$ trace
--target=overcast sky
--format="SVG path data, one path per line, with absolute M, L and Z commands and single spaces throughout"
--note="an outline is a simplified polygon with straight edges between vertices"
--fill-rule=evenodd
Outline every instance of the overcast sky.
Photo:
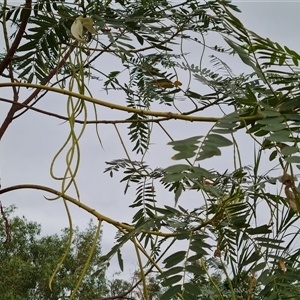
M 12 123 L 2 139 L 0 146 L 1 179 L 3 188 L 13 185 L 27 183 L 32 183 L 45 185 L 59 189 L 59 184 L 51 179 L 49 173 L 49 167 L 53 157 L 64 142 L 68 132 L 68 126 L 57 119 L 41 115 L 35 112 L 30 111 Z M 121 174 L 111 179 L 108 174 L 104 174 L 105 161 L 126 157 L 112 125 L 100 125 L 99 129 L 104 149 L 100 145 L 96 138 L 94 126 L 90 126 L 86 131 L 81 141 L 81 165 L 78 178 L 78 183 L 80 187 L 81 201 L 108 216 L 117 220 L 130 223 L 134 211 L 127 206 L 132 202 L 135 193 L 134 188 L 128 196 L 123 194 L 124 184 L 120 184 Z M 299 16 L 300 6 L 300 1 L 276 1 L 234 1 L 244 11 L 239 16 L 247 28 L 252 30 L 263 37 L 267 37 L 300 53 L 300 38 L 297 32 L 300 27 L 300 20 Z M 66 214 L 61 200 L 47 201 L 42 197 L 46 194 L 39 191 L 25 190 L 19 190 L 1 196 L 1 200 L 4 207 L 14 203 L 18 208 L 17 215 L 24 215 L 28 219 L 42 224 L 43 234 L 50 234 L 55 233 L 68 225 Z M 169 158 L 174 154 L 170 146 L 166 146 L 168 139 L 159 127 L 154 125 L 152 145 L 145 159 L 151 167 L 166 167 L 175 163 Z M 208 125 L 189 123 L 182 121 L 172 122 L 164 125 L 176 140 L 196 135 L 203 134 Z M 49 94 L 39 103 L 38 107 L 65 114 L 66 106 L 66 99 L 59 95 Z M 126 105 L 125 95 L 107 95 L 99 89 L 101 83 L 91 82 L 90 86 L 96 98 Z M 91 216 L 77 207 L 70 205 L 74 224 L 84 228 L 88 222 Z M 114 242 L 115 230 L 112 226 L 105 225 L 102 239 L 103 253 L 109 251 Z M 203 167 L 212 168 L 219 168 L 221 164 L 225 172 L 226 168 L 233 169 L 233 162 L 223 156 L 218 158 Z M 136 267 L 135 258 L 131 255 L 133 247 L 127 245 L 123 253 L 128 271 L 133 271 Z M 243 142 L 241 146 L 243 152 L 242 156 L 244 165 L 251 164 L 253 156 L 253 146 Z M 107 119 L 128 118 L 126 114 L 102 108 L 99 119 Z M 159 189 L 158 198 L 159 204 L 174 205 L 173 196 Z M 199 61 L 200 49 L 189 48 L 189 44 L 184 44 L 184 50 L 192 53 L 187 57 L 192 61 Z M 111 59 L 108 63 L 103 59 L 99 68 L 107 72 L 118 68 Z M 194 207 L 194 201 L 200 201 L 197 197 L 193 198 L 184 196 L 180 200 L 183 206 Z M 244 72 L 246 68 L 235 59 L 231 66 L 235 73 Z M 0 123 L 4 118 L 10 105 L 0 102 Z M 1 97 L 10 96 L 9 89 L 3 89 Z M 4 47 L 2 32 L 0 34 L 0 48 Z M 126 133 L 126 126 L 120 126 L 121 132 Z M 21 95 L 25 97 L 28 92 L 24 88 Z M 112 270 L 118 271 L 117 265 L 113 263 Z M 161 106 L 161 111 L 168 111 L 167 107 Z M 132 149 L 125 135 L 126 143 Z M 57 170 L 63 171 L 58 164 Z M 219 43 L 219 39 L 210 43 Z M 186 78 L 181 78 L 184 84 Z M 133 160 L 136 154 L 131 154 Z M 247 156 L 251 157 L 247 163 Z M 8 3 L 16 3 L 15 0 Z

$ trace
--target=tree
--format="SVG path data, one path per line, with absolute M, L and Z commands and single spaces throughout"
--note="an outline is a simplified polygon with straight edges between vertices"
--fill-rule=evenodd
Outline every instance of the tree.
M 56 268 L 58 263 L 64 255 L 69 241 L 70 232 L 69 228 L 62 230 L 61 234 L 50 235 L 40 237 L 41 227 L 38 223 L 28 221 L 25 217 L 11 217 L 9 227 L 11 236 L 9 241 L 0 244 L 0 257 L 1 261 L 0 268 L 1 277 L 0 288 L 1 297 L 4 299 L 56 299 L 68 299 L 75 288 L 79 277 L 85 266 L 93 240 L 94 233 L 97 228 L 91 222 L 85 230 L 81 231 L 77 228 L 73 229 L 73 238 L 68 252 L 63 265 L 57 272 L 58 280 L 55 280 L 52 285 L 52 290 L 49 289 L 49 280 L 51 276 Z M 104 296 L 107 292 L 105 275 L 105 268 L 101 269 L 101 251 L 100 242 L 98 239 L 93 257 L 86 273 L 87 275 L 80 288 L 75 299 L 94 299 Z M 1 225 L 1 237 L 5 237 L 5 227 Z M 11 207 L 8 211 L 13 212 L 15 208 Z
M 61 189 L 52 189 L 49 185 L 23 184 L 2 188 L 1 194 L 24 189 L 36 189 L 53 194 L 54 199 L 63 199 L 68 211 L 68 203 L 73 203 L 96 218 L 100 225 L 107 223 L 116 228 L 117 233 L 112 249 L 101 258 L 104 263 L 116 256 L 123 271 L 122 247 L 131 242 L 135 251 L 145 299 L 150 299 L 146 276 L 154 271 L 159 273 L 157 279 L 166 290 L 160 299 L 200 299 L 205 288 L 195 280 L 200 276 L 202 282 L 207 282 L 212 295 L 221 299 L 297 299 L 299 294 L 298 280 L 299 256 L 297 237 L 299 230 L 300 193 L 295 183 L 300 160 L 299 153 L 299 54 L 288 47 L 261 36 L 246 28 L 238 18 L 239 8 L 227 0 L 198 1 L 190 0 L 174 3 L 164 0 L 75 1 L 71 3 L 63 1 L 26 1 L 23 5 L 16 7 L 3 2 L 0 13 L 6 49 L 0 65 L 1 88 L 11 87 L 11 98 L 0 98 L 11 106 L 0 128 L 0 138 L 9 133 L 6 128 L 30 110 L 65 121 L 69 135 L 52 161 L 50 172 L 52 179 L 61 183 Z M 104 124 L 115 129 L 126 158 L 111 158 L 105 170 L 112 177 L 118 172 L 124 172 L 120 182 L 125 183 L 125 193 L 131 197 L 130 209 L 135 209 L 130 224 L 109 217 L 80 201 L 80 188 L 77 182 L 77 176 L 80 169 L 80 149 L 86 128 L 93 124 Z M 174 163 L 170 166 L 156 165 L 147 159 L 156 137 L 157 128 L 166 135 L 158 139 L 168 145 L 161 152 L 172 149 Z M 55 112 L 38 107 L 42 99 L 47 99 L 49 93 L 64 96 L 67 106 L 66 112 Z M 100 100 L 89 83 L 94 81 L 101 85 L 110 97 L 124 97 L 122 102 Z M 184 121 L 190 122 L 189 129 L 201 127 L 201 133 L 179 136 L 176 131 Z M 246 72 L 236 75 L 229 63 L 230 56 L 244 65 Z M 191 49 L 201 49 L 196 64 L 185 50 L 184 45 Z M 63 174 L 55 174 L 55 168 L 62 157 L 66 163 Z M 174 208 L 159 200 L 166 197 L 174 197 Z M 215 271 L 208 265 L 212 260 L 216 265 L 221 277 L 212 276 Z M 108 119 L 101 114 L 107 108 L 112 109 L 112 118 Z M 209 42 L 209 36 L 220 37 L 216 45 Z M 103 68 L 106 61 L 112 61 L 110 69 L 107 73 Z M 253 145 L 253 158 L 243 144 Z M 193 199 L 192 208 L 181 199 Z M 186 246 L 179 251 L 175 244 L 183 242 Z M 95 137 L 102 145 L 101 134 L 97 131 Z M 31 89 L 29 95 L 22 94 L 23 88 Z M 8 25 L 12 25 L 14 32 L 8 34 Z M 132 146 L 126 142 L 125 128 Z M 65 259 L 60 267 L 69 262 Z

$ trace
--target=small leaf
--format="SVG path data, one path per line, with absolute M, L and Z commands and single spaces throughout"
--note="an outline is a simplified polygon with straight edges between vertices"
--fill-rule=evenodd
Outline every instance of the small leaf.
M 161 294 L 160 300 L 168 300 L 173 299 L 173 298 L 177 293 L 181 292 L 181 285 L 175 285 L 177 286 L 173 286 L 168 289 L 162 296 Z
M 174 284 L 175 283 L 176 283 L 182 279 L 182 275 L 176 275 L 172 277 L 170 277 L 166 279 L 161 283 L 163 287 L 164 286 L 170 286 Z
M 187 265 L 186 267 L 186 271 L 194 274 L 195 275 L 202 275 L 206 274 L 205 270 L 203 270 L 200 266 L 194 265 Z
M 276 110 L 272 110 L 268 109 L 270 110 L 264 110 L 260 112 L 261 114 L 262 115 L 266 117 L 274 117 L 278 116 L 279 118 L 280 114 L 280 112 L 279 114 Z
M 257 241 L 269 243 L 284 243 L 284 240 L 275 239 L 263 237 L 258 237 L 254 239 Z
M 182 83 L 179 81 L 177 80 L 173 83 L 175 87 L 182 86 Z
M 180 262 L 184 260 L 186 253 L 186 251 L 179 251 L 175 253 L 166 258 L 163 262 L 164 263 L 166 268 L 169 268 L 174 266 Z
M 168 143 L 168 145 L 194 145 L 199 143 L 199 140 L 204 136 L 196 136 L 192 137 L 182 140 L 173 141 Z
M 172 156 L 172 160 L 175 160 L 186 159 L 194 157 L 196 153 L 193 151 L 184 151 L 186 152 L 181 152 Z
M 254 251 L 249 258 L 242 262 L 241 267 L 245 266 L 249 264 L 259 260 L 261 258 L 261 254 L 259 252 L 255 251 Z
M 293 138 L 289 137 L 290 133 L 291 132 L 285 131 L 278 131 L 274 133 L 267 137 L 268 140 L 276 142 L 293 142 L 294 140 Z
M 278 153 L 277 150 L 275 150 L 270 154 L 269 159 L 269 161 L 272 161 L 276 158 Z
M 176 266 L 178 267 L 174 267 L 170 269 L 163 271 L 163 273 L 161 273 L 158 277 L 157 275 L 157 279 L 163 279 L 170 276 L 171 275 L 177 274 L 183 271 L 183 267 L 181 266 Z
M 232 145 L 232 142 L 226 138 L 220 135 L 215 134 L 212 134 L 208 135 L 207 141 L 214 144 L 214 146 L 219 147 L 224 147 Z M 205 142 L 206 144 L 206 141 Z
M 173 87 L 173 83 L 169 80 L 165 79 L 160 79 L 162 80 L 156 80 L 151 82 L 152 85 L 157 87 L 164 88 L 171 88 Z
M 250 228 L 246 229 L 246 232 L 251 235 L 260 234 L 265 234 L 273 232 L 268 228 L 271 226 L 265 225 L 261 225 L 263 226 L 259 226 L 255 228 Z
M 199 177 L 203 177 L 202 176 L 206 178 L 212 179 L 216 177 L 217 176 L 203 168 L 199 167 L 193 167 L 192 171 L 194 172 L 191 175 Z M 187 176 L 190 177 L 192 176 Z
M 260 271 L 266 267 L 267 263 L 265 262 L 264 262 L 257 264 L 252 270 L 251 268 L 251 272 L 256 272 Z
M 183 186 L 181 182 L 176 190 L 175 195 L 175 206 L 177 205 L 179 198 L 181 195 L 183 190 Z
M 282 154 L 286 156 L 299 152 L 299 151 L 298 147 L 290 146 L 286 146 L 281 149 Z
M 265 125 L 267 126 L 263 127 L 263 130 L 277 132 L 275 131 L 279 131 L 285 129 L 287 127 L 286 124 L 284 124 L 277 122 L 277 124 L 273 124 Z
M 122 256 L 120 249 L 118 249 L 117 252 L 117 256 L 119 264 L 121 271 L 125 270 L 124 269 L 124 266 Z
M 253 101 L 253 99 L 243 98 L 235 98 L 236 101 L 242 104 L 250 106 L 255 106 L 257 105 L 257 101 Z
M 201 289 L 200 290 L 201 285 L 195 283 L 189 282 L 185 283 L 184 284 L 184 293 L 183 295 L 185 300 L 189 300 L 191 299 L 195 300 L 199 299 L 198 297 L 200 293 Z
M 191 166 L 182 164 L 176 164 L 178 165 L 173 165 L 169 167 L 168 166 L 165 170 L 165 172 L 170 173 L 182 173 L 180 172 L 185 171 L 191 169 Z
M 197 160 L 202 160 L 213 157 L 214 156 L 219 156 L 221 155 L 221 151 L 216 147 L 213 147 L 211 146 L 206 145 L 202 147 L 202 150 L 197 157 L 196 161 Z
M 227 38 L 224 38 L 225 40 L 229 45 L 239 56 L 242 61 L 247 65 L 248 65 L 254 69 L 255 69 L 255 65 L 254 64 L 251 60 L 249 54 L 240 46 L 238 44 Z
M 291 157 L 286 157 L 285 160 L 286 161 L 289 163 L 300 163 L 300 156 L 289 156 Z
M 166 174 L 163 178 L 162 180 L 165 182 L 169 182 L 167 183 L 179 181 L 183 179 L 184 177 L 185 179 L 185 174 L 183 173 L 175 173 L 171 174 Z
M 273 117 L 269 118 L 266 118 L 261 120 L 257 120 L 257 122 L 255 123 L 267 125 L 273 124 L 276 124 L 281 123 L 285 121 L 284 118 L 280 117 Z

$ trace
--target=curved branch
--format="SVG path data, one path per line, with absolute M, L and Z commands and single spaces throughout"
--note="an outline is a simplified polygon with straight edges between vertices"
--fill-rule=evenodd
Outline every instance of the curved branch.
M 117 104 L 97 99 L 70 91 L 48 86 L 45 86 L 37 84 L 16 82 L 15 83 L 8 82 L 4 83 L 0 83 L 0 88 L 3 87 L 18 86 L 22 87 L 33 88 L 41 90 L 47 90 L 81 99 L 95 104 L 113 109 L 116 109 L 122 111 L 134 113 L 142 115 L 147 115 L 157 117 L 161 117 L 169 119 L 174 119 L 190 121 L 211 122 L 215 123 L 219 121 L 222 117 L 213 117 L 193 116 L 189 116 L 181 114 L 169 112 L 164 112 L 144 110 L 138 109 Z M 254 120 L 258 119 L 258 116 L 253 116 L 249 117 L 245 117 L 244 119 L 247 120 L 250 118 Z M 1 129 L 0 131 L 0 139 L 1 137 Z
M 29 83 L 15 82 L 13 83 L 9 82 L 4 83 L 0 83 L 0 88 L 3 87 L 17 86 L 21 87 L 34 88 L 41 90 L 46 90 L 70 96 L 84 100 L 91 103 L 113 109 L 116 109 L 122 111 L 134 113 L 142 115 L 147 115 L 157 117 L 162 117 L 168 119 L 175 119 L 196 122 L 209 122 L 216 123 L 222 119 L 222 117 L 213 117 L 195 116 L 191 116 L 177 113 L 143 110 L 125 106 L 109 102 L 97 99 L 84 95 L 76 93 L 71 91 L 43 85 Z M 256 115 L 244 117 L 239 117 L 237 121 L 254 121 L 259 120 L 264 118 L 261 114 L 256 114 Z M 1 137 L 1 128 L 0 130 L 0 139 Z
M 98 212 L 94 209 L 88 206 L 72 197 L 65 194 L 62 194 L 61 191 L 56 190 L 45 186 L 40 185 L 28 184 L 23 184 L 19 185 L 16 185 L 5 188 L 0 190 L 0 195 L 11 191 L 23 189 L 33 189 L 45 191 L 60 197 L 74 204 L 96 217 L 98 220 L 102 220 L 117 227 L 118 229 L 121 228 L 127 231 L 131 231 L 135 230 L 135 227 L 119 222 L 104 215 Z M 176 233 L 166 233 L 155 231 L 146 231 L 142 230 L 142 232 L 159 236 L 166 237 L 173 237 L 177 235 Z
M 156 123 L 169 120 L 169 118 L 159 118 L 157 119 L 131 119 L 111 120 L 72 120 L 76 123 L 81 124 L 108 124 L 129 123 Z M 69 121 L 69 118 L 65 116 L 54 113 L 37 108 L 30 105 L 26 105 L 22 103 L 17 104 L 19 105 L 29 110 L 30 110 L 46 115 L 60 119 L 65 121 Z M 0 102 L 13 103 L 15 102 L 12 100 L 7 99 L 3 98 L 0 98 Z

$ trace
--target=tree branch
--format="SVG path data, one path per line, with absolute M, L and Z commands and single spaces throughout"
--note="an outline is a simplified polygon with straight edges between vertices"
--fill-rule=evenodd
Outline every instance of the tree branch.
M 15 83 L 8 82 L 4 83 L 0 83 L 0 88 L 3 87 L 17 86 L 31 88 L 35 88 L 38 90 L 42 90 L 42 89 L 70 96 L 81 99 L 94 104 L 122 111 L 134 113 L 142 115 L 147 115 L 157 117 L 161 117 L 170 119 L 174 119 L 190 121 L 211 122 L 215 123 L 222 119 L 221 117 L 214 117 L 194 116 L 190 116 L 177 113 L 169 112 L 165 112 L 145 110 L 138 109 L 117 104 L 97 99 L 84 95 L 67 90 L 62 89 L 53 87 L 36 84 L 28 83 L 17 82 Z M 257 120 L 263 117 L 259 115 L 249 117 L 241 118 L 247 120 Z M 0 130 L 0 139 L 1 137 L 1 128 Z M 22 106 L 18 104 L 18 108 Z M 24 100 L 23 104 L 26 102 Z
M 102 220 L 118 228 L 118 229 L 122 228 L 122 229 L 127 231 L 131 231 L 135 230 L 135 227 L 120 222 L 110 218 L 98 212 L 94 209 L 86 205 L 80 201 L 59 191 L 46 186 L 31 184 L 22 184 L 20 185 L 16 185 L 5 188 L 0 190 L 0 195 L 12 191 L 22 189 L 33 189 L 45 191 L 60 197 L 76 205 L 94 216 L 99 220 Z M 173 237 L 177 235 L 177 233 L 166 233 L 158 231 L 148 231 L 142 230 L 142 232 L 158 236 L 167 237 Z
M 22 21 L 20 27 L 15 39 L 5 57 L 1 63 L 0 66 L 0 76 L 9 64 L 13 59 L 13 57 L 20 43 L 26 28 L 31 11 L 31 0 L 26 0 L 25 6 L 20 14 L 23 15 Z
M 35 90 L 21 105 L 18 103 L 14 103 L 10 109 L 7 115 L 0 128 L 0 140 L 1 140 L 6 130 L 11 122 L 12 122 L 14 114 L 23 107 L 25 106 L 23 105 L 28 105 L 39 93 L 42 89 L 46 88 L 42 85 L 48 83 L 51 79 L 62 66 L 63 66 L 70 55 L 75 48 L 75 46 L 72 46 L 67 52 L 59 63 L 49 74 L 41 85 L 36 85 L 36 89 Z M 12 83 L 12 86 L 18 86 L 18 84 Z
M 76 123 L 81 124 L 108 124 L 129 123 L 137 123 L 135 122 L 142 123 L 156 123 L 169 120 L 169 118 L 159 118 L 155 119 L 130 119 L 110 120 L 76 120 L 78 119 L 72 120 Z M 45 115 L 66 121 L 69 121 L 69 118 L 65 116 L 61 115 L 48 111 L 43 110 L 30 105 L 27 105 L 22 103 L 18 103 L 18 106 L 19 105 L 27 109 L 27 110 L 31 110 Z M 8 103 L 14 103 L 14 101 L 9 99 L 1 98 L 0 97 L 0 101 Z

